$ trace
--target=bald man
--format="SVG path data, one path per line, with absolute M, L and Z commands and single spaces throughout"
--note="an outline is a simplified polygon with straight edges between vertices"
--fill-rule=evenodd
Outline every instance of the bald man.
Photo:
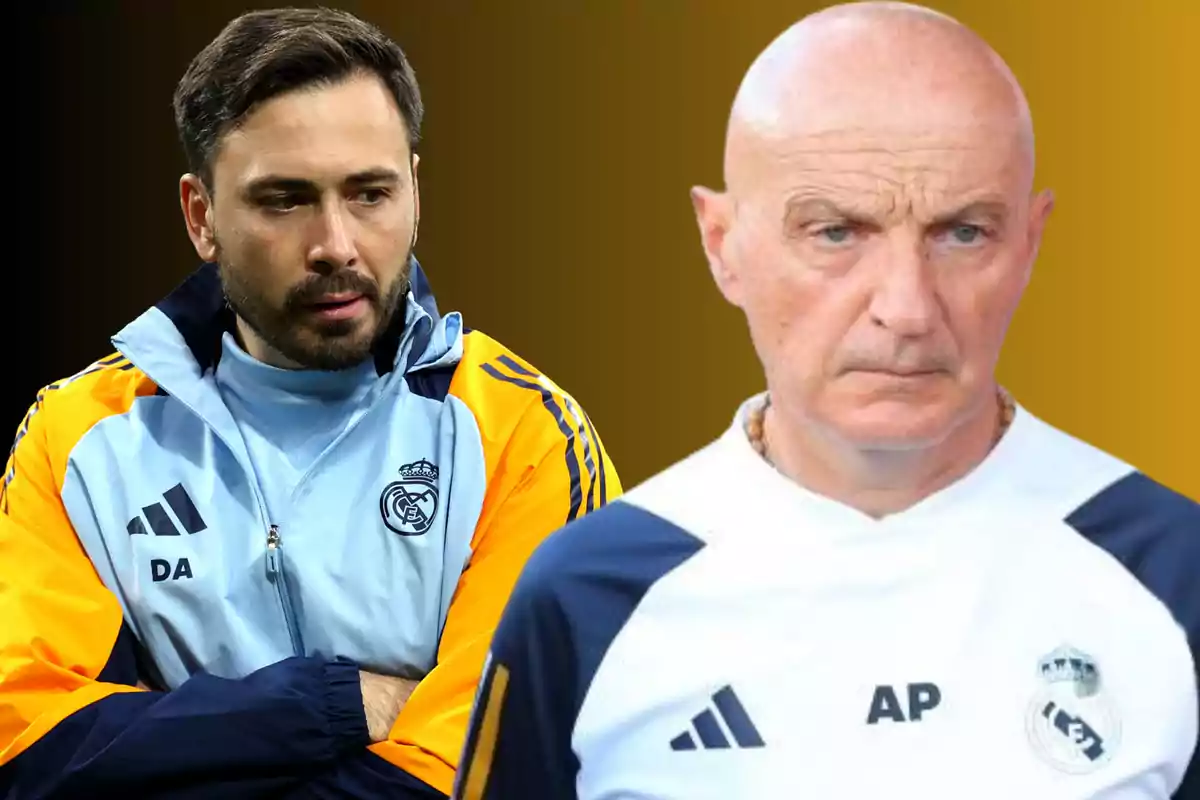
M 772 43 L 750 69 L 735 101 L 728 132 L 724 190 L 692 192 L 704 249 L 722 295 L 745 313 L 768 390 L 748 400 L 718 440 L 547 541 L 528 564 L 493 641 L 454 795 L 465 800 L 565 800 L 569 798 L 796 798 L 1197 799 L 1197 649 L 1200 644 L 1200 508 L 1125 463 L 1038 420 L 1000 388 L 993 374 L 1007 327 L 1028 282 L 1052 199 L 1033 190 L 1033 138 L 1027 104 L 1013 75 L 983 41 L 949 18 L 912 6 L 866 3 L 832 8 L 803 20 Z

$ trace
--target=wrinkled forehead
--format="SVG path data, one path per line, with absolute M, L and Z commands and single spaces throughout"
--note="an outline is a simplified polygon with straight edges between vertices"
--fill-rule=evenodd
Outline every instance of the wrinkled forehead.
M 798 199 L 818 199 L 874 216 L 901 213 L 932 217 L 980 200 L 1011 206 L 1011 212 L 1018 212 L 1028 198 L 1031 175 L 1026 150 L 1018 132 L 1002 119 L 965 118 L 933 125 L 855 123 L 806 131 L 761 131 L 739 143 L 730 163 L 730 188 L 740 200 L 775 210 Z

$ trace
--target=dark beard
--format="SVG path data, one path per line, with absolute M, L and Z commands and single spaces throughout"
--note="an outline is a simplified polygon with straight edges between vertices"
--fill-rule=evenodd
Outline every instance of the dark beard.
M 227 302 L 236 315 L 268 345 L 290 361 L 308 369 L 334 371 L 355 367 L 370 357 L 377 341 L 386 334 L 398 314 L 404 313 L 404 303 L 410 287 L 410 252 L 405 260 L 406 266 L 389 287 L 382 290 L 379 285 L 358 273 L 345 269 L 326 275 L 313 275 L 290 290 L 281 308 L 271 306 L 240 279 L 243 271 L 220 260 L 219 265 Z M 348 291 L 362 295 L 374 310 L 373 321 L 347 320 L 330 321 L 317 326 L 311 325 L 308 310 L 314 300 L 323 295 Z

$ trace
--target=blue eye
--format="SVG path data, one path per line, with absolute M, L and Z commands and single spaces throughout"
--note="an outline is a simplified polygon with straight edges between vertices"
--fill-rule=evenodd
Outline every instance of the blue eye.
M 844 243 L 848 239 L 852 233 L 851 227 L 847 225 L 832 225 L 823 228 L 818 231 L 818 235 L 824 238 L 831 243 L 836 244 Z
M 984 232 L 980 226 L 967 224 L 959 224 L 950 229 L 950 233 L 957 243 L 964 244 L 974 244 L 984 236 Z

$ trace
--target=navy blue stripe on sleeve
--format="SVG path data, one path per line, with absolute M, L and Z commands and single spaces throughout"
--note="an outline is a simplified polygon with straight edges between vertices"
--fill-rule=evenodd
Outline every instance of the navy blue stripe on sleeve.
M 13 798 L 104 797 L 240 798 L 261 797 L 264 791 L 281 789 L 351 751 L 364 749 L 369 744 L 357 666 L 348 662 L 332 662 L 311 658 L 290 658 L 236 681 L 199 673 L 173 691 L 113 694 L 68 716 L 8 765 Z M 123 652 L 111 659 L 105 675 L 116 682 L 135 683 L 136 656 Z M 132 645 L 132 640 L 117 640 L 122 651 Z
M 597 476 L 599 470 L 600 492 L 600 505 L 607 504 L 606 479 L 603 460 L 595 430 L 587 416 L 569 397 L 564 395 L 563 400 L 569 414 L 578 421 L 578 432 L 583 442 L 584 458 L 589 473 L 590 481 L 587 498 L 587 513 L 593 511 L 596 506 L 594 502 Z M 508 355 L 500 355 L 496 360 L 518 375 L 533 379 L 535 383 L 539 377 L 537 373 L 524 367 Z M 594 464 L 592 453 L 593 446 L 596 452 Z M 542 387 L 543 393 L 549 391 Z
M 575 448 L 576 430 L 568 422 L 562 409 L 557 405 L 553 392 L 539 383 L 505 374 L 490 363 L 481 365 L 481 369 L 494 378 L 540 394 L 543 405 L 551 415 L 565 439 L 564 455 L 570 481 L 570 506 L 565 522 L 570 522 L 578 518 L 583 500 L 580 467 Z
M 571 744 L 576 720 L 595 674 L 609 648 L 652 585 L 701 550 L 703 542 L 686 531 L 649 512 L 618 499 L 550 535 L 525 565 L 497 629 L 473 711 L 454 791 L 455 800 L 569 800 L 576 797 L 575 786 L 579 765 Z
M 607 505 L 607 480 L 604 455 L 601 451 L 599 439 L 594 426 L 585 412 L 583 415 L 587 428 L 592 440 L 595 444 L 597 453 L 597 459 L 599 467 L 599 506 Z
M 563 397 L 563 401 L 571 418 L 575 420 L 576 429 L 583 447 L 584 462 L 589 476 L 589 483 L 586 498 L 586 512 L 591 513 L 595 508 L 595 502 L 597 475 L 597 462 L 601 456 L 597 449 L 596 455 L 593 459 L 593 447 L 587 422 L 581 410 L 567 397 Z

